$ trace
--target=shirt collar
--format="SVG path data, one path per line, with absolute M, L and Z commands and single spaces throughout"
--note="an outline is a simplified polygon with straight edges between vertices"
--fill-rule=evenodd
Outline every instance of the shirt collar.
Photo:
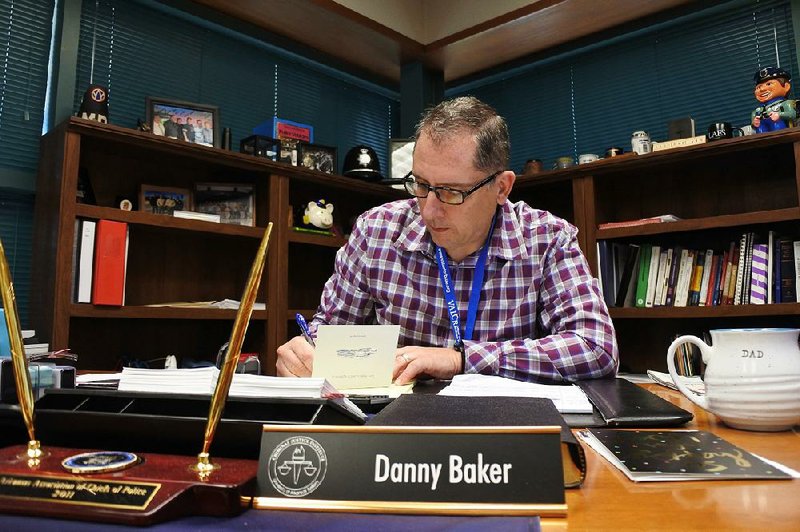
M 501 207 L 488 253 L 489 257 L 504 259 L 509 261 L 527 259 L 529 256 L 519 218 L 510 201 L 506 200 Z M 420 252 L 430 258 L 434 258 L 435 246 L 426 229 L 415 200 L 409 199 L 408 206 L 410 213 L 409 222 L 402 231 L 394 244 L 397 248 L 412 252 Z M 479 254 L 479 250 L 465 259 L 465 261 L 474 262 Z

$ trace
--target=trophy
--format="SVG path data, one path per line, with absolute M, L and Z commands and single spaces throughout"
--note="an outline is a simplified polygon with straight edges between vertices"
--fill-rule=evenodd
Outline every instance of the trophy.
M 268 223 L 249 274 L 215 390 L 211 397 L 202 450 L 195 463 L 187 456 L 67 448 L 42 446 L 35 435 L 33 390 L 24 349 L 11 276 L 3 247 L 0 241 L 0 286 L 6 322 L 9 333 L 19 406 L 28 436 L 28 444 L 0 449 L 0 512 L 140 525 L 146 525 L 190 514 L 219 515 L 236 515 L 242 511 L 242 495 L 254 481 L 257 471 L 257 461 L 225 458 L 211 460 L 210 448 L 223 411 L 263 272 L 272 224 Z

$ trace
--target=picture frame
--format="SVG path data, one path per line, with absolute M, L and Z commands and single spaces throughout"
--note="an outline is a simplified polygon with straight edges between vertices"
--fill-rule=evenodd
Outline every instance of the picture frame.
M 185 210 L 192 210 L 192 191 L 188 189 L 173 187 L 168 187 L 143 184 L 140 186 L 139 201 L 139 210 L 146 213 L 158 214 L 173 215 L 174 211 Z
M 220 215 L 220 223 L 255 227 L 255 187 L 251 184 L 229 183 L 208 183 L 196 183 L 193 198 L 193 211 L 201 213 Z
M 165 137 L 200 145 L 219 148 L 221 144 L 219 107 L 212 105 L 204 104 L 147 96 L 145 102 L 146 122 L 154 135 Z M 202 123 L 202 127 L 197 127 L 197 122 Z
M 281 140 L 275 139 L 259 135 L 252 135 L 245 138 L 240 141 L 240 153 L 242 153 L 274 161 L 278 161 L 280 156 L 281 148 Z
M 390 168 L 390 179 L 401 179 L 407 175 L 412 170 L 413 158 L 413 151 L 415 142 L 413 138 L 393 138 L 389 140 Z
M 335 147 L 306 143 L 299 143 L 297 156 L 298 166 L 331 174 L 337 172 L 337 161 L 336 154 L 337 150 Z

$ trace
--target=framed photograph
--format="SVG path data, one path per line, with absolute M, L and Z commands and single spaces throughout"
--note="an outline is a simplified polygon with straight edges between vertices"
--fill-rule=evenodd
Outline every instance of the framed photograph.
M 255 227 L 255 213 L 254 186 L 250 184 L 212 183 L 199 183 L 195 185 L 193 210 L 196 212 L 219 215 L 222 223 Z
M 391 171 L 389 176 L 393 179 L 401 179 L 412 169 L 414 142 L 414 138 L 410 139 L 390 139 L 389 143 L 390 165 Z
M 281 140 L 275 139 L 258 135 L 252 135 L 245 138 L 240 141 L 240 152 L 251 155 L 268 159 L 274 161 L 278 161 L 280 156 L 281 146 Z
M 300 141 L 293 139 L 282 139 L 280 142 L 280 149 L 279 162 L 285 162 L 294 166 L 298 166 L 298 146 Z
M 297 157 L 299 166 L 327 173 L 335 173 L 337 169 L 336 152 L 336 148 L 334 147 L 304 143 L 298 143 L 298 153 Z
M 220 131 L 219 109 L 215 106 L 151 97 L 146 97 L 146 120 L 153 134 L 186 142 L 207 146 L 220 147 L 221 142 Z
M 174 211 L 188 210 L 192 210 L 192 192 L 188 189 L 158 186 L 142 184 L 140 188 L 139 205 L 139 210 L 145 212 L 156 214 L 160 214 L 173 215 Z

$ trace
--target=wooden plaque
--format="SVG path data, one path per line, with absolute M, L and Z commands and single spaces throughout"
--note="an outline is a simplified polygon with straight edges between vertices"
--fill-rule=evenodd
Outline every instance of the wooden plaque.
M 45 455 L 37 467 L 28 467 L 24 445 L 0 449 L 0 512 L 48 517 L 139 525 L 148 525 L 187 515 L 206 515 L 229 516 L 242 512 L 241 497 L 254 479 L 257 469 L 257 461 L 219 458 L 212 461 L 221 467 L 212 473 L 207 481 L 200 480 L 197 473 L 191 469 L 196 461 L 195 457 L 157 454 L 141 454 L 141 462 L 127 469 L 113 473 L 75 475 L 62 468 L 62 460 L 85 450 L 56 447 L 44 447 Z

